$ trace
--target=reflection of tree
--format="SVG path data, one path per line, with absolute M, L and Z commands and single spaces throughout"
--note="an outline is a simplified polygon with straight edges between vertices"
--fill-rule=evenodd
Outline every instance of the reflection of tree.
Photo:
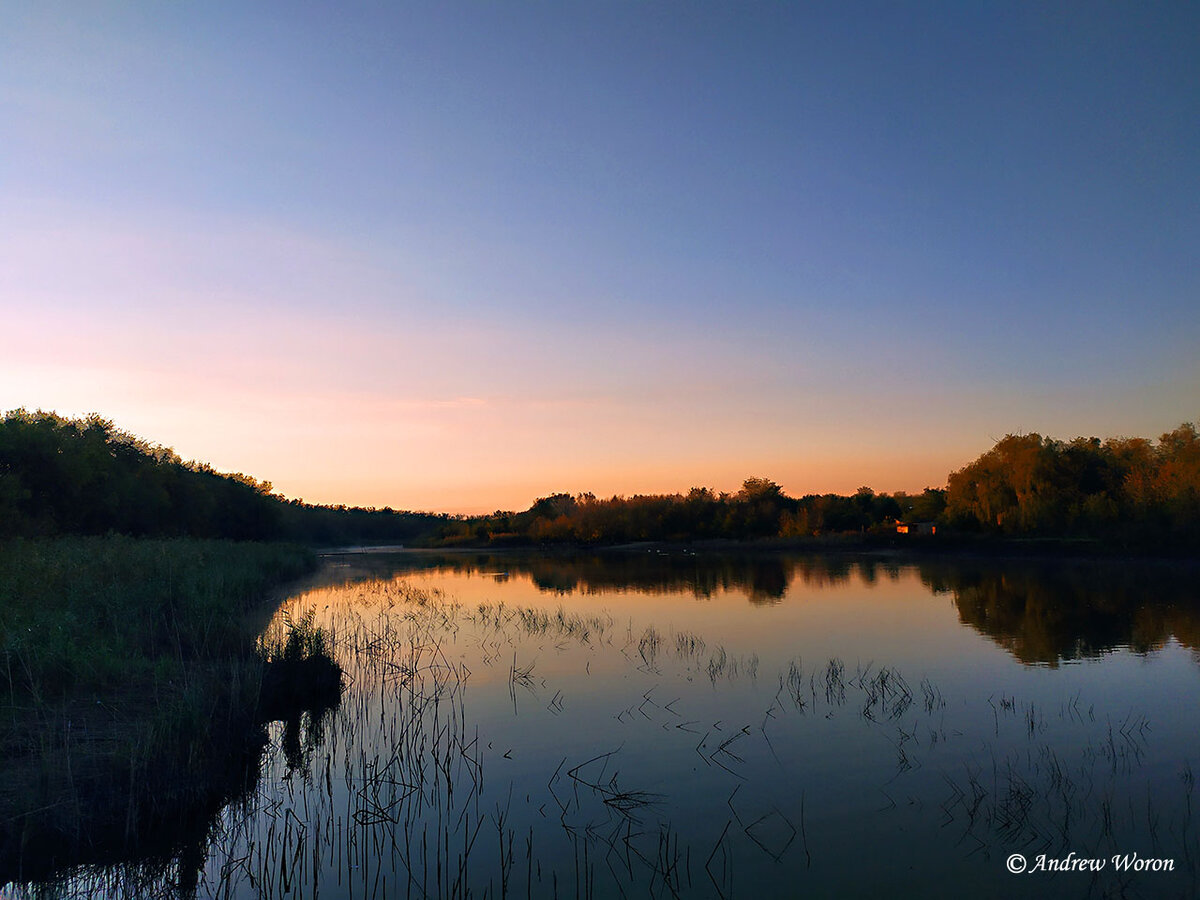
M 1022 662 L 1056 665 L 1059 661 L 1093 657 L 1117 647 L 1128 646 L 1141 653 L 1162 646 L 1171 636 L 1200 653 L 1200 598 L 1194 588 L 1194 572 L 1169 564 L 1117 562 L 1050 562 L 937 560 L 917 565 L 922 582 L 935 593 L 952 593 L 961 621 L 996 641 Z M 844 585 L 857 578 L 871 585 L 881 580 L 897 580 L 909 567 L 894 560 L 838 554 L 815 555 L 642 552 L 586 553 L 440 553 L 345 557 L 353 562 L 342 577 L 353 578 L 353 573 L 386 576 L 414 571 L 527 575 L 540 590 L 558 594 L 616 591 L 662 595 L 682 592 L 703 599 L 722 592 L 743 592 L 753 604 L 778 604 L 795 580 L 814 588 Z
M 742 591 L 754 603 L 775 603 L 784 596 L 793 576 L 793 561 L 777 555 L 762 556 L 642 552 L 625 553 L 541 555 L 453 556 L 442 560 L 454 571 L 505 571 L 527 574 L 540 590 L 552 593 L 627 591 L 658 595 L 688 592 L 700 599 L 725 591 Z
M 1139 653 L 1162 647 L 1172 636 L 1189 647 L 1200 647 L 1200 605 L 1191 578 L 1177 568 L 1149 564 L 1137 565 L 1110 563 L 1047 564 L 1015 563 L 969 565 L 955 562 L 922 564 L 920 577 L 932 590 L 952 592 L 961 620 L 985 634 L 1024 663 L 1057 665 L 1061 661 L 1093 657 L 1119 647 L 1129 647 Z
M 597 553 L 430 553 L 391 555 L 347 555 L 342 567 L 326 574 L 337 581 L 366 576 L 387 576 L 409 572 L 444 571 L 468 574 L 519 574 L 528 576 L 541 591 L 558 594 L 622 591 L 658 595 L 684 593 L 703 599 L 724 592 L 743 592 L 753 604 L 779 603 L 794 580 L 817 587 L 844 584 L 857 575 L 872 583 L 882 577 L 898 579 L 901 569 L 895 564 L 841 555 L 815 556 L 758 553 L 624 552 L 614 551 Z
M 126 876 L 150 883 L 170 879 L 175 860 L 182 896 L 189 896 L 188 886 L 195 887 L 217 819 L 227 804 L 250 796 L 259 778 L 265 737 L 260 726 L 242 722 L 227 734 L 179 735 L 179 754 L 168 752 L 145 768 L 132 769 L 128 759 L 112 759 L 100 751 L 76 750 L 70 766 L 55 757 L 43 777 L 22 780 L 20 766 L 13 764 L 0 780 L 5 799 L 0 804 L 0 882 L 51 881 L 80 866 L 122 866 Z M 50 803 L 30 804 L 30 796 L 39 792 L 56 798 Z M 177 764 L 177 755 L 191 760 L 191 767 Z
M 857 561 L 845 556 L 811 556 L 798 559 L 794 570 L 804 584 L 813 587 L 835 586 L 847 583 L 856 571 L 863 571 L 863 566 L 872 567 L 874 563 L 867 561 Z
M 29 760 L 9 756 L 0 770 L 0 884 L 55 880 L 82 866 L 118 867 L 122 879 L 144 885 L 129 896 L 194 896 L 223 812 L 228 805 L 247 801 L 257 789 L 267 742 L 265 722 L 283 720 L 282 747 L 289 772 L 298 771 L 306 777 L 311 754 L 323 739 L 326 718 L 340 703 L 340 690 L 318 685 L 312 690 L 245 707 L 231 702 L 227 714 L 193 730 L 170 731 L 153 722 L 163 735 L 151 756 L 141 761 L 111 754 L 105 740 L 94 739 L 73 747 L 70 722 L 52 724 L 54 747 L 31 765 L 42 770 L 31 776 Z M 147 728 L 149 721 L 125 721 L 125 728 Z M 215 705 L 230 698 L 208 698 Z M 177 880 L 178 890 L 167 888 Z

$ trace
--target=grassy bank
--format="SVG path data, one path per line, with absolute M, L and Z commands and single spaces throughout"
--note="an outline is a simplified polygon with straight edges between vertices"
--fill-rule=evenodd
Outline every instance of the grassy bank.
M 211 541 L 73 537 L 49 540 L 17 540 L 0 544 L 0 842 L 0 883 L 55 876 L 74 864 L 112 862 L 132 855 L 164 864 L 203 845 L 210 816 L 253 783 L 263 740 L 262 691 L 274 649 L 261 647 L 257 637 L 274 608 L 269 599 L 280 585 L 312 570 L 317 563 L 311 552 L 296 546 Z
M 274 586 L 312 570 L 316 562 L 308 551 L 293 546 L 192 540 L 141 540 L 121 537 L 81 538 L 17 540 L 0 545 L 0 687 L 13 704 L 19 696 L 38 704 L 58 704 L 84 693 L 188 680 L 194 662 L 232 656 L 245 645 L 247 616 L 261 609 L 262 601 Z

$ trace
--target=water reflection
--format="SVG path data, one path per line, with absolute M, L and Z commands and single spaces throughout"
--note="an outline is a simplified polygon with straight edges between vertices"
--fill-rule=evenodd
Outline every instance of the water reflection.
M 752 603 L 771 604 L 783 600 L 799 560 L 779 555 L 715 554 L 644 552 L 640 553 L 517 554 L 455 553 L 353 554 L 337 557 L 343 568 L 332 577 L 350 580 L 369 575 L 383 577 L 410 572 L 443 572 L 500 577 L 511 574 L 527 576 L 543 592 L 555 594 L 618 592 L 629 591 L 659 595 L 686 593 L 700 598 L 733 590 L 744 592 Z M 846 568 L 841 577 L 849 577 L 850 568 Z
M 1024 664 L 1056 666 L 1063 662 L 1091 658 L 1126 647 L 1142 654 L 1165 646 L 1172 638 L 1200 654 L 1200 603 L 1195 566 L 1151 562 L 971 560 L 953 559 L 906 561 L 893 557 L 859 557 L 846 555 L 723 554 L 650 551 L 540 555 L 496 553 L 421 553 L 342 556 L 329 577 L 342 580 L 420 572 L 528 578 L 539 591 L 559 595 L 622 592 L 711 598 L 719 594 L 740 593 L 755 607 L 784 603 L 795 584 L 817 589 L 859 582 L 866 585 L 900 581 L 914 571 L 930 592 L 951 595 L 961 622 L 983 634 Z
M 1200 603 L 1195 587 L 1194 573 L 1156 564 L 1075 563 L 1009 565 L 924 564 L 918 568 L 922 579 L 932 590 L 951 592 L 962 622 L 985 634 L 1023 663 L 1055 666 L 1061 662 L 1096 657 L 1122 647 L 1142 654 L 1161 648 L 1173 638 L 1192 650 L 1200 646 Z
M 1075 883 L 1011 880 L 1002 864 L 1010 851 L 1107 854 L 1132 850 L 1178 860 L 1177 878 L 1137 883 L 1166 897 L 1195 895 L 1194 744 L 1197 673 L 1177 647 L 1148 660 L 1117 652 L 1093 666 L 1058 665 L 1122 648 L 1149 652 L 1173 639 L 1195 649 L 1199 621 L 1190 572 L 1169 567 L 788 555 L 400 553 L 332 556 L 317 580 L 289 600 L 279 616 L 292 622 L 311 609 L 334 635 L 349 683 L 339 702 L 267 712 L 269 749 L 252 760 L 225 811 L 204 807 L 188 840 L 172 845 L 155 873 L 126 863 L 59 881 L 64 894 L 223 896 L 797 896 L 1042 896 Z M 1099 895 L 1123 885 L 1110 879 L 1092 891 Z M 144 846 L 127 848 L 128 858 L 145 859 Z M 32 885 L 20 897 L 57 888 Z
M 219 823 L 228 809 L 244 807 L 260 788 L 266 748 L 279 743 L 287 772 L 307 778 L 312 755 L 322 747 L 329 718 L 340 705 L 340 688 L 335 686 L 300 696 L 280 691 L 264 692 L 258 706 L 245 697 L 209 698 L 213 704 L 227 703 L 227 712 L 193 729 L 166 730 L 160 721 L 129 716 L 122 727 L 146 733 L 145 740 L 156 740 L 155 753 L 143 764 L 112 752 L 115 736 L 101 731 L 90 735 L 78 708 L 60 723 L 48 723 L 36 754 L 6 758 L 0 781 L 0 897 L 8 897 L 4 885 L 32 884 L 36 896 L 197 897 L 200 873 L 220 833 Z M 82 738 L 71 730 L 86 731 Z
M 1111 689 L 1128 652 L 1092 666 L 1022 668 L 963 626 L 959 600 L 1006 572 L 983 565 L 914 568 L 879 559 L 776 558 L 765 562 L 785 579 L 776 604 L 754 607 L 757 560 L 623 558 L 624 579 L 596 569 L 596 559 L 459 556 L 409 559 L 394 576 L 355 581 L 355 560 L 341 560 L 347 588 L 319 588 L 293 602 L 326 610 L 354 661 L 350 699 L 334 721 L 312 784 L 288 781 L 263 798 L 257 823 L 210 862 L 208 886 L 231 884 L 226 860 L 247 858 L 254 878 L 283 877 L 301 897 L 332 886 L 334 867 L 349 852 L 354 891 L 440 896 L 480 895 L 683 896 L 1046 896 L 1071 886 L 1062 881 L 1012 881 L 1002 863 L 1011 851 L 1109 855 L 1129 848 L 1178 861 L 1178 875 L 1138 885 L 1177 897 L 1196 884 L 1190 846 L 1194 714 L 1179 715 L 1185 734 L 1172 733 L 1169 704 Z M 1173 678 L 1169 652 L 1142 670 L 1159 697 L 1195 695 L 1197 672 Z M 285 829 L 289 810 L 303 810 L 305 833 Z M 1095 895 L 1119 895 L 1119 879 L 1094 882 Z
M 9 772 L 30 780 L 28 787 L 4 782 L 6 797 L 0 805 L 0 884 L 31 882 L 40 883 L 46 896 L 73 896 L 69 881 L 83 867 L 111 871 L 107 881 L 115 896 L 192 895 L 209 848 L 212 827 L 224 808 L 251 795 L 257 785 L 265 740 L 243 743 L 227 736 L 228 744 L 193 762 L 192 779 L 182 780 L 183 770 L 131 773 L 117 760 L 77 759 L 59 769 L 30 773 Z M 72 782 L 58 791 L 53 805 L 30 807 L 26 799 L 39 780 L 67 779 Z

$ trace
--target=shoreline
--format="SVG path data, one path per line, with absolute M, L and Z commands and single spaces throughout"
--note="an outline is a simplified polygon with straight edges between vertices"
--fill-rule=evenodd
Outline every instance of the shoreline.
M 718 555 L 728 553 L 743 555 L 790 553 L 823 553 L 890 558 L 986 560 L 1122 561 L 1153 562 L 1200 566 L 1200 548 L 1129 547 L 1092 539 L 1054 538 L 989 539 L 970 536 L 917 536 L 898 539 L 888 535 L 849 535 L 824 538 L 771 538 L 751 540 L 718 539 L 626 542 L 615 544 L 532 543 L 476 544 L 456 543 L 450 546 L 379 545 L 375 546 L 358 545 L 313 549 L 320 558 L 378 554 L 464 554 L 475 553 L 502 554 L 537 553 L 551 556 L 585 553 L 657 553 Z

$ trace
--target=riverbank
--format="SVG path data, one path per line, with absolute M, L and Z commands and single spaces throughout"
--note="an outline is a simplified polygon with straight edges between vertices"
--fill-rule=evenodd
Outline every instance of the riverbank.
M 712 553 L 769 553 L 778 552 L 866 554 L 904 558 L 1081 559 L 1134 559 L 1200 563 L 1200 547 L 1185 541 L 1132 543 L 1128 541 L 1061 537 L 999 537 L 987 535 L 942 532 L 932 535 L 902 535 L 891 532 L 868 532 L 796 537 L 778 537 L 741 540 L 721 538 L 713 539 L 625 542 L 613 544 L 557 542 L 543 544 L 508 542 L 495 543 L 456 541 L 449 545 L 410 546 L 403 549 L 414 552 L 535 552 L 549 554 L 628 552 Z M 396 548 L 370 548 L 361 552 L 395 552 Z M 349 552 L 345 550 L 329 550 L 325 553 Z
M 52 877 L 67 867 L 133 857 L 163 863 L 202 844 L 213 814 L 254 782 L 264 741 L 262 707 L 274 701 L 262 694 L 269 653 L 282 653 L 282 644 L 264 653 L 258 638 L 288 583 L 316 569 L 316 555 L 300 546 L 183 539 L 151 540 L 109 536 L 5 541 L 0 547 L 0 883 Z

